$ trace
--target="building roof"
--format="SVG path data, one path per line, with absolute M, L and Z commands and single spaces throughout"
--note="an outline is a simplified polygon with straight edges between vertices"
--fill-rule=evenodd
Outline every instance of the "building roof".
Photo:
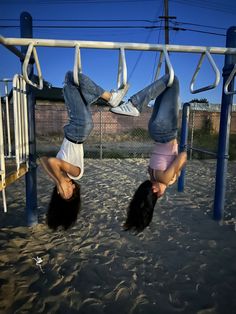
M 44 85 L 44 86 L 42 90 L 35 89 L 35 96 L 36 100 L 40 100 L 55 101 L 63 101 L 64 103 L 64 96 L 63 98 L 62 88 L 54 87 L 48 87 Z

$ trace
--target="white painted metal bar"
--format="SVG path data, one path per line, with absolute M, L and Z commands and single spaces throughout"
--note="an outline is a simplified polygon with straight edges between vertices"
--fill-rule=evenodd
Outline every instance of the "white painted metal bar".
M 19 101 L 18 105 L 19 115 L 20 123 L 20 127 L 19 131 L 21 135 L 21 156 L 20 161 L 21 163 L 23 159 L 24 160 L 25 153 L 24 140 L 24 128 L 23 111 L 23 101 L 22 84 L 21 77 L 18 77 L 19 90 L 18 94 L 20 95 L 18 97 Z
M 28 131 L 28 118 L 27 103 L 26 86 L 26 82 L 23 77 L 23 76 L 16 74 L 13 79 L 13 97 L 14 119 L 14 125 L 15 147 L 15 156 L 17 172 L 19 173 L 20 165 L 25 162 L 28 169 L 29 148 Z
M 4 212 L 7 212 L 6 196 L 5 189 L 6 184 L 5 181 L 6 172 L 5 165 L 4 146 L 3 130 L 2 109 L 1 96 L 0 98 L 0 176 L 2 184 L 3 189 L 2 190 L 3 206 Z
M 5 213 L 7 212 L 7 205 L 6 192 L 5 187 L 2 191 L 3 204 L 3 208 Z
M 25 124 L 24 117 L 24 109 L 23 96 L 23 92 L 22 79 L 19 75 L 19 89 L 20 99 L 19 107 L 20 117 L 21 125 L 20 129 L 22 142 L 21 140 L 21 153 L 22 151 L 21 161 L 22 163 L 25 159 L 25 127 L 24 122 Z
M 163 45 L 157 44 L 132 43 L 116 42 L 83 41 L 73 40 L 61 40 L 47 39 L 25 38 L 5 38 L 0 35 L 0 43 L 6 46 L 10 46 L 14 45 L 21 46 L 27 46 L 31 44 L 35 47 L 39 46 L 44 47 L 55 47 L 74 48 L 77 44 L 81 48 L 111 49 L 118 49 L 123 48 L 126 50 L 135 50 L 158 51 L 163 51 Z M 208 51 L 212 54 L 236 54 L 236 48 L 218 47 L 197 46 L 177 45 L 165 45 L 166 50 L 169 52 L 177 52 L 198 53 L 202 53 Z
M 161 68 L 163 61 L 164 52 L 162 51 L 161 50 L 159 57 L 159 59 L 156 72 L 154 79 L 155 82 L 159 77 Z
M 16 107 L 18 119 L 18 128 L 17 133 L 18 131 L 19 145 L 19 165 L 17 165 L 17 169 L 19 169 L 22 161 L 23 150 L 22 143 L 22 127 L 21 110 L 21 99 L 20 86 L 20 82 L 19 77 L 18 75 L 16 80 L 17 86 L 17 105 Z
M 28 170 L 29 149 L 28 130 L 28 120 L 27 103 L 26 86 L 26 82 L 23 77 L 23 76 L 16 74 L 13 79 L 13 113 L 14 123 L 15 153 L 15 157 L 11 154 L 10 158 L 14 157 L 16 164 L 16 170 L 17 176 L 20 176 L 20 168 L 22 163 L 25 163 Z M 3 207 L 5 212 L 7 211 L 6 192 L 6 179 L 7 181 L 6 172 L 6 155 L 4 149 L 4 133 L 8 136 L 7 130 L 8 126 L 5 124 L 3 124 L 3 113 L 2 109 L 1 96 L 0 99 L 0 176 L 2 189 Z
M 170 79 L 169 77 L 169 82 L 167 83 L 167 87 L 169 87 L 173 84 L 174 78 L 174 71 L 170 61 L 168 53 L 165 47 L 166 46 L 163 46 L 163 50 L 165 58 L 169 73 Z
M 211 55 L 212 54 L 221 54 L 225 55 L 230 54 L 236 54 L 236 48 L 224 47 L 189 46 L 183 45 L 166 45 L 135 43 L 111 42 L 88 41 L 68 40 L 37 39 L 31 38 L 5 38 L 0 35 L 0 44 L 9 47 L 15 45 L 24 46 L 28 45 L 28 49 L 23 66 L 23 74 L 26 82 L 40 89 L 43 89 L 43 81 L 37 53 L 35 47 L 39 46 L 44 47 L 55 47 L 72 48 L 76 47 L 76 54 L 74 68 L 74 78 L 78 84 L 78 80 L 77 75 L 75 75 L 76 69 L 81 68 L 80 48 L 113 49 L 128 50 L 162 51 L 166 58 L 166 62 L 170 70 L 170 81 L 168 82 L 168 86 L 172 85 L 172 80 L 174 76 L 174 72 L 169 59 L 168 52 L 202 53 L 202 54 L 198 65 L 190 85 L 190 89 L 192 93 L 195 93 L 207 90 L 215 87 L 218 85 L 220 78 L 219 71 Z M 206 54 L 216 75 L 215 80 L 213 84 L 196 90 L 193 89 L 194 81 Z M 33 53 L 39 77 L 39 85 L 35 84 L 29 80 L 27 73 L 27 68 L 32 52 Z M 227 85 L 226 87 L 226 93 L 227 91 Z
M 22 120 L 22 116 L 21 95 L 22 91 L 21 90 L 20 78 L 18 75 L 17 80 L 17 106 L 18 114 L 19 122 L 18 120 L 19 126 L 19 131 L 18 129 L 19 135 L 19 141 L 20 147 L 19 145 L 20 159 L 20 165 L 22 162 L 24 154 L 24 150 L 23 141 L 24 140 L 23 135 L 23 131 L 24 123 Z
M 220 80 L 220 72 L 215 63 L 212 57 L 208 51 L 207 51 L 203 53 L 202 53 L 200 58 L 198 64 L 191 81 L 190 84 L 190 90 L 192 94 L 193 94 L 208 90 L 215 88 L 219 84 Z M 205 57 L 206 55 L 209 61 L 209 62 L 215 73 L 215 80 L 213 83 L 213 84 L 194 90 L 194 84 L 198 73 L 202 65 L 202 64 Z
M 28 170 L 29 164 L 29 142 L 28 125 L 28 113 L 27 100 L 26 87 L 26 83 L 23 77 L 21 77 L 22 85 L 23 105 L 24 109 L 24 122 L 25 144 L 24 142 L 25 148 L 25 160 L 27 168 Z
M 168 68 L 170 79 L 169 77 L 169 81 L 167 85 L 169 87 L 173 84 L 174 76 L 174 71 L 171 63 L 170 60 L 168 53 L 164 45 L 163 48 L 161 52 L 160 53 L 159 60 L 155 76 L 155 80 L 157 80 L 159 76 L 161 68 L 163 61 L 163 57 L 165 57 L 166 63 Z
M 73 76 L 75 84 L 79 86 L 78 73 L 82 73 L 81 55 L 80 52 L 80 46 L 77 44 L 75 47 L 75 56 L 74 61 Z
M 12 153 L 11 140 L 10 123 L 9 105 L 8 88 L 8 81 L 6 80 L 4 80 L 4 84 L 5 98 L 6 118 L 6 124 L 7 128 L 6 133 L 7 137 L 8 149 L 8 157 L 10 157 Z
M 122 87 L 127 84 L 127 67 L 125 55 L 125 51 L 124 48 L 120 48 L 119 53 L 119 59 L 118 70 L 117 83 L 117 87 L 118 89 Z
M 236 73 L 236 64 L 235 64 L 233 69 L 230 74 L 225 84 L 224 89 L 225 94 L 228 95 L 236 94 L 236 90 L 230 91 L 228 91 L 229 85 L 232 81 Z
M 13 103 L 14 121 L 14 128 L 15 146 L 15 158 L 16 162 L 17 172 L 19 172 L 20 166 L 20 148 L 19 129 L 19 125 L 18 106 L 18 95 L 17 91 L 18 79 L 18 75 L 16 74 L 13 79 Z
M 28 47 L 28 48 L 24 61 L 22 68 L 23 76 L 27 83 L 41 90 L 42 88 L 43 90 L 43 79 L 39 61 L 36 49 L 33 44 L 34 43 L 30 43 Z M 39 82 L 38 84 L 35 83 L 30 80 L 28 76 L 28 65 L 32 54 L 33 52 L 33 55 L 34 59 L 38 74 Z

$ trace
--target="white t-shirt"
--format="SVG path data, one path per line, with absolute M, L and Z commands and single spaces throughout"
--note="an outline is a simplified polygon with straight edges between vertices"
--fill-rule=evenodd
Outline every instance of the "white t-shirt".
M 67 175 L 73 180 L 78 180 L 83 176 L 84 168 L 84 155 L 83 144 L 75 144 L 69 141 L 65 138 L 64 139 L 60 149 L 56 157 L 69 163 L 80 168 L 81 171 L 79 176 L 78 177 L 74 177 L 69 174 Z

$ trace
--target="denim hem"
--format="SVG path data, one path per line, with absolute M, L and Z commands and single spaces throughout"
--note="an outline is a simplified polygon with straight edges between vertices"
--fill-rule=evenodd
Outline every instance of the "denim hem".
M 160 137 L 156 136 L 156 138 L 154 140 L 155 142 L 160 143 L 167 143 L 175 139 L 177 139 L 177 136 L 173 136 L 173 135 L 171 136 L 165 136 L 161 137 L 160 135 Z

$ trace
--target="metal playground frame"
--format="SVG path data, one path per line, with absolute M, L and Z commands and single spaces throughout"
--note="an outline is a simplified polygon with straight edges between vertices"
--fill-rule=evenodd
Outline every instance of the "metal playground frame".
M 23 12 L 20 18 L 21 38 L 5 38 L 0 35 L 0 44 L 4 46 L 18 57 L 22 64 L 22 75 L 18 75 L 14 76 L 13 92 L 16 95 L 13 97 L 14 115 L 15 153 L 10 156 L 15 158 L 17 170 L 10 180 L 6 175 L 6 168 L 5 166 L 7 158 L 4 154 L 3 125 L 2 114 L 2 103 L 0 103 L 0 190 L 3 194 L 4 209 L 6 212 L 6 205 L 5 190 L 6 186 L 24 174 L 26 178 L 26 203 L 27 223 L 30 227 L 38 222 L 37 205 L 36 164 L 35 125 L 35 111 L 34 88 L 43 89 L 43 78 L 37 53 L 37 47 L 52 47 L 75 48 L 75 54 L 73 74 L 75 83 L 79 85 L 78 76 L 78 72 L 82 71 L 80 50 L 84 48 L 99 49 L 106 49 L 119 50 L 119 60 L 117 84 L 118 88 L 127 83 L 127 69 L 125 55 L 125 50 L 159 51 L 160 55 L 155 78 L 158 78 L 162 64 L 164 59 L 170 75 L 168 86 L 171 86 L 174 78 L 174 71 L 168 53 L 173 52 L 196 53 L 201 55 L 196 69 L 190 83 L 190 89 L 193 94 L 215 88 L 219 84 L 221 72 L 216 65 L 212 55 L 217 54 L 225 56 L 225 64 L 222 72 L 223 78 L 223 85 L 221 111 L 216 173 L 215 194 L 213 213 L 213 218 L 219 221 L 223 219 L 225 196 L 228 155 L 229 135 L 233 96 L 236 92 L 234 89 L 234 79 L 236 72 L 236 27 L 229 28 L 227 32 L 226 47 L 183 46 L 181 45 L 163 45 L 136 43 L 108 42 L 65 40 L 37 39 L 32 38 L 32 18 L 29 13 Z M 207 58 L 215 74 L 214 82 L 208 86 L 204 86 L 198 89 L 194 89 L 194 85 L 199 71 L 203 62 L 204 58 Z M 183 111 L 186 118 L 182 120 L 182 131 L 180 145 L 180 150 L 186 149 L 188 113 L 184 107 Z M 183 170 L 178 182 L 178 190 L 183 192 L 184 186 L 184 176 L 185 170 Z M 33 82 L 34 64 L 36 68 L 38 76 L 38 83 Z M 5 103 L 8 107 L 8 98 Z M 15 46 L 21 46 L 20 50 Z M 8 152 L 12 150 L 8 147 Z

